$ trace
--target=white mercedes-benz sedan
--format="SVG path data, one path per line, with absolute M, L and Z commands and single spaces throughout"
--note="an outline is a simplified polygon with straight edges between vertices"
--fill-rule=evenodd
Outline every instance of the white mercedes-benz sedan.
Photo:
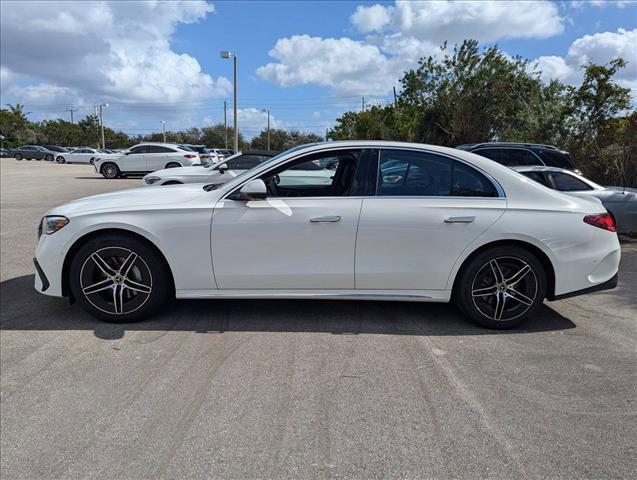
M 41 221 L 39 242 L 35 253 L 36 289 L 44 294 L 69 298 L 100 319 L 116 322 L 135 321 L 158 311 L 168 299 L 261 298 L 353 299 L 436 302 L 454 301 L 466 316 L 488 327 L 509 328 L 533 315 L 543 302 L 615 287 L 621 252 L 613 218 L 601 204 L 552 190 L 484 157 L 455 149 L 418 144 L 371 141 L 348 141 L 308 145 L 289 150 L 220 185 L 193 184 L 126 190 L 79 199 L 50 210 Z M 285 185 L 280 181 L 286 172 L 309 162 L 330 165 L 334 172 L 328 184 L 322 178 L 314 184 Z

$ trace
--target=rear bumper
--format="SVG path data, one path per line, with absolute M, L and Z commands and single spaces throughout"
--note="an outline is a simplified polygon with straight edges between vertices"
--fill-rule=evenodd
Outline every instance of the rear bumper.
M 583 289 L 558 295 L 555 295 L 549 298 L 550 301 L 559 300 L 601 291 L 608 290 L 616 288 L 618 281 L 618 274 L 616 273 L 613 277 L 606 281 L 600 284 L 596 285 Z

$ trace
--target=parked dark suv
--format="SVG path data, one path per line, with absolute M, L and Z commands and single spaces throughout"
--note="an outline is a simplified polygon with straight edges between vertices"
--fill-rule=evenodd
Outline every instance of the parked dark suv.
M 569 153 L 560 150 L 553 146 L 537 144 L 490 142 L 488 143 L 466 144 L 456 147 L 488 158 L 509 167 L 520 166 L 541 165 L 567 169 L 575 172 L 581 174 L 570 157 Z

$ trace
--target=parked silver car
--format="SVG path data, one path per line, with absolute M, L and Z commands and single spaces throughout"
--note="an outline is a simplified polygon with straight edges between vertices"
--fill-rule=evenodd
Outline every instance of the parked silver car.
M 571 171 L 556 167 L 527 166 L 512 168 L 518 172 L 552 189 L 586 198 L 594 197 L 600 200 L 604 206 L 615 218 L 618 232 L 626 234 L 637 234 L 637 189 L 622 187 L 603 187 Z

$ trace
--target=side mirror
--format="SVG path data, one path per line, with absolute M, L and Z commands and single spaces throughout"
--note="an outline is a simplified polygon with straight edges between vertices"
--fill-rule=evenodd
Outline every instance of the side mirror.
M 222 174 L 229 169 L 226 163 L 223 163 L 217 167 L 217 170 Z
M 260 179 L 254 179 L 245 184 L 239 191 L 234 193 L 230 198 L 233 200 L 240 200 L 244 201 L 257 200 L 262 200 L 266 199 L 267 195 L 267 189 L 265 183 Z

